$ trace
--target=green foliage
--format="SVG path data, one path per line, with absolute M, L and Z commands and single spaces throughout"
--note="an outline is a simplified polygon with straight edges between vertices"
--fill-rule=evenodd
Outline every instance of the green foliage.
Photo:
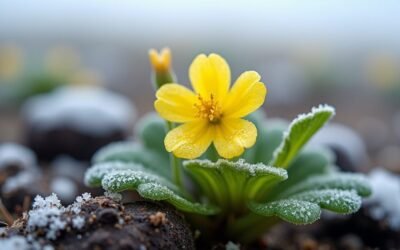
M 304 145 L 334 114 L 334 109 L 331 107 L 326 105 L 322 105 L 317 108 L 313 108 L 311 112 L 307 114 L 303 114 L 298 116 L 295 120 L 293 120 L 288 129 L 284 134 L 284 138 L 279 147 L 274 151 L 273 158 L 269 164 L 273 166 L 287 168 L 291 162 L 299 152 Z
M 235 162 L 224 160 L 219 160 L 214 163 L 207 160 L 194 160 L 184 162 L 184 167 L 198 184 L 202 190 L 202 194 L 209 199 L 212 203 L 217 204 L 222 208 L 231 210 L 234 212 L 240 212 L 245 204 L 244 202 L 252 198 L 262 190 L 288 178 L 285 169 L 271 167 L 261 164 L 251 164 L 247 163 L 242 160 Z
M 186 194 L 167 179 L 146 169 L 140 165 L 131 163 L 115 162 L 109 162 L 105 163 L 99 163 L 88 170 L 85 176 L 85 182 L 87 185 L 95 187 L 101 185 L 105 190 L 113 192 L 121 192 L 127 190 L 136 190 L 142 197 L 154 200 L 162 200 L 170 203 L 182 211 L 206 215 L 210 215 L 218 213 L 218 208 L 212 206 L 190 201 L 191 197 L 186 197 Z
M 170 176 L 168 159 L 165 155 L 156 153 L 152 150 L 146 148 L 142 145 L 132 142 L 116 142 L 108 145 L 99 150 L 94 156 L 92 161 L 95 164 L 106 162 L 119 162 L 136 163 L 140 164 L 153 171 L 158 173 L 163 176 L 169 177 Z
M 342 214 L 353 213 L 359 209 L 362 197 L 370 196 L 371 190 L 363 175 L 337 172 L 333 166 L 333 154 L 325 148 L 301 150 L 311 137 L 334 115 L 334 108 L 327 106 L 319 106 L 307 114 L 301 115 L 294 120 L 286 131 L 287 123 L 281 120 L 267 118 L 258 112 L 246 118 L 255 123 L 258 130 L 258 137 L 255 146 L 249 150 L 237 161 L 220 160 L 209 161 L 214 152 L 208 151 L 201 159 L 182 162 L 187 177 L 186 183 L 191 183 L 191 189 L 184 189 L 172 183 L 168 155 L 164 148 L 165 124 L 157 115 L 147 116 L 139 122 L 135 130 L 140 143 L 125 142 L 112 144 L 100 150 L 93 159 L 94 165 L 86 172 L 85 183 L 90 186 L 101 186 L 108 191 L 119 192 L 126 190 L 135 190 L 144 198 L 168 202 L 183 212 L 204 215 L 214 215 L 215 224 L 222 224 L 222 230 L 229 236 L 245 241 L 252 240 L 277 221 L 282 220 L 297 224 L 308 224 L 318 220 L 323 209 Z

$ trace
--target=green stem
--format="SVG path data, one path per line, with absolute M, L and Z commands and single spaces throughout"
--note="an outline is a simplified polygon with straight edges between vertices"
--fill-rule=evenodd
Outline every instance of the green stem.
M 183 190 L 182 174 L 181 170 L 180 161 L 173 153 L 170 153 L 170 162 L 172 170 L 172 175 L 174 183 L 182 190 Z M 175 126 L 172 122 L 167 121 L 167 127 L 168 131 L 172 130 Z

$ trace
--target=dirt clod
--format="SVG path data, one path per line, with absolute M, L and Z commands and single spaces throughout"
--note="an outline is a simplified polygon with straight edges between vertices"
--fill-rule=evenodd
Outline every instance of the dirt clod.
M 149 216 L 149 220 L 152 225 L 157 227 L 163 224 L 167 223 L 166 214 L 162 212 L 159 211 L 154 214 Z

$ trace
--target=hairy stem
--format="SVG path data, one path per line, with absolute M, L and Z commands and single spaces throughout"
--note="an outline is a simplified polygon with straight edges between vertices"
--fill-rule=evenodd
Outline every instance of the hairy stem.
M 181 189 L 183 190 L 182 174 L 181 169 L 181 163 L 179 159 L 171 152 L 170 155 L 170 161 L 172 173 L 173 180 L 176 185 Z M 167 129 L 168 131 L 172 130 L 175 126 L 174 123 L 167 121 Z

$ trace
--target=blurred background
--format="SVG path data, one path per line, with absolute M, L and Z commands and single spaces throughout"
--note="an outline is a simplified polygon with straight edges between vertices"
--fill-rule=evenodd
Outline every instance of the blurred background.
M 291 121 L 298 113 L 308 112 L 312 106 L 324 103 L 336 106 L 337 115 L 334 120 L 343 130 L 334 133 L 330 140 L 342 141 L 346 150 L 355 149 L 356 158 L 366 168 L 378 165 L 400 173 L 400 1 L 309 1 L 205 1 L 190 4 L 186 1 L 98 1 L 58 0 L 29 1 L 15 0 L 11 1 L 0 1 L 0 142 L 12 142 L 25 143 L 25 121 L 21 110 L 27 99 L 65 85 L 100 86 L 127 98 L 135 105 L 138 117 L 153 110 L 154 91 L 150 82 L 150 70 L 147 53 L 149 48 L 170 47 L 173 53 L 173 66 L 180 83 L 188 83 L 188 66 L 197 54 L 215 52 L 226 58 L 231 67 L 233 80 L 244 70 L 255 70 L 260 73 L 269 90 L 266 102 L 263 108 L 269 117 L 282 117 Z

